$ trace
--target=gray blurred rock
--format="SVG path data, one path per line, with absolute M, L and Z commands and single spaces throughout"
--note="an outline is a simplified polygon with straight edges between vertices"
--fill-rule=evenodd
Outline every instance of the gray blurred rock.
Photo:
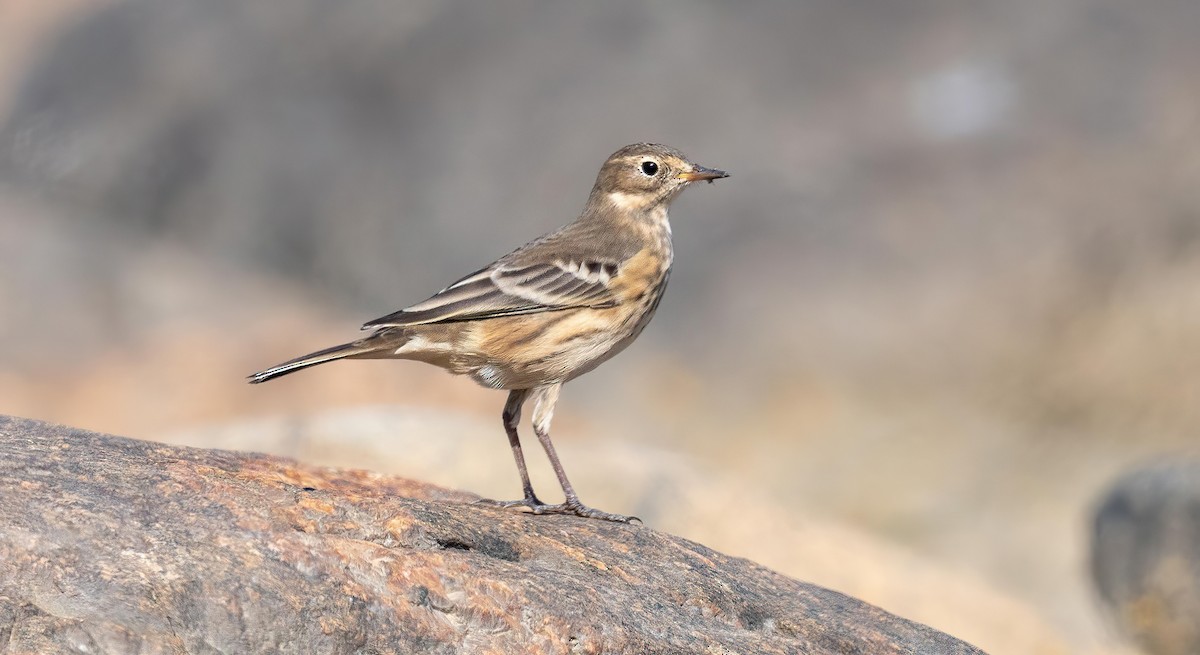
M 1120 628 L 1151 655 L 1186 655 L 1200 653 L 1200 460 L 1182 460 L 1155 464 L 1136 470 L 1119 479 L 1107 493 L 1094 519 L 1092 546 L 1092 576 L 1100 595 Z

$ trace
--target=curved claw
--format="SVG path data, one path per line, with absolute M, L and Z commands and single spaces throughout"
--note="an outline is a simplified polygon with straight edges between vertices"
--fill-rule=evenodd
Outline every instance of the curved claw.
M 563 509 L 562 513 L 568 513 L 583 517 L 623 523 L 632 523 L 636 521 L 639 525 L 643 523 L 641 519 L 635 516 L 629 516 L 606 512 L 589 507 L 577 501 L 569 502 L 563 504 Z
M 473 503 L 496 507 L 507 508 L 519 508 L 523 507 L 529 509 L 530 513 L 537 514 L 543 514 L 558 513 L 565 505 L 549 505 L 543 502 L 535 496 L 519 499 L 521 500 L 504 501 L 482 498 L 475 501 Z
M 473 502 L 477 504 L 506 508 L 527 508 L 530 513 L 537 515 L 558 514 L 571 515 L 615 522 L 643 524 L 642 520 L 635 516 L 629 516 L 601 511 L 584 505 L 578 501 L 552 505 L 543 502 L 535 496 L 518 500 L 502 501 L 481 498 Z

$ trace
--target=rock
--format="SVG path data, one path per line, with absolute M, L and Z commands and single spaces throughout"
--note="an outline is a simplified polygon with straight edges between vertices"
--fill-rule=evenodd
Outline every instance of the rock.
M 914 551 L 886 538 L 831 517 L 827 507 L 786 501 L 766 488 L 764 481 L 729 472 L 728 467 L 706 466 L 689 455 L 630 435 L 601 435 L 602 426 L 581 424 L 576 416 L 556 446 L 577 490 L 589 504 L 642 517 L 646 524 L 735 556 L 752 560 L 788 576 L 830 588 L 963 639 L 989 652 L 1058 655 L 1072 651 L 1064 635 L 1038 607 L 961 566 Z M 339 467 L 363 468 L 463 489 L 495 498 L 510 498 L 521 491 L 514 467 L 503 465 L 509 449 L 493 409 L 480 413 L 433 405 L 425 407 L 392 404 L 299 412 L 154 433 L 157 440 L 184 446 L 256 451 Z M 539 453 L 528 453 L 535 487 L 547 502 L 561 501 L 553 473 Z
M 833 591 L 789 579 L 757 565 L 645 527 L 558 516 L 535 517 L 471 504 L 474 496 L 418 482 L 366 472 L 312 467 L 269 456 L 166 446 L 0 416 L 0 640 L 13 653 L 278 653 L 477 653 L 980 653 L 963 642 Z
M 1092 576 L 1099 593 L 1119 627 L 1143 649 L 1153 655 L 1184 655 L 1200 653 L 1200 460 L 1182 460 L 1154 464 L 1137 469 L 1118 480 L 1107 494 L 1095 515 L 1092 538 Z

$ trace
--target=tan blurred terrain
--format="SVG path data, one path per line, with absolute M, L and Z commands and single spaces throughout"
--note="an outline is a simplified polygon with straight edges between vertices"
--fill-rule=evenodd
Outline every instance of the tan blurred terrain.
M 251 389 L 241 378 L 260 367 L 354 336 L 359 323 L 424 297 L 457 276 L 574 216 L 604 155 L 630 140 L 663 140 L 734 177 L 687 193 L 673 209 L 678 263 L 657 320 L 629 352 L 566 388 L 554 429 L 584 500 L 821 584 L 829 585 L 952 633 L 991 652 L 1118 653 L 1124 647 L 1103 622 L 1084 574 L 1087 518 L 1103 485 L 1136 461 L 1200 448 L 1200 156 L 1199 6 L 1186 0 L 1017 2 L 967 7 L 952 2 L 695 4 L 685 11 L 621 2 L 570 8 L 448 2 L 392 7 L 375 2 L 209 5 L 114 1 L 0 4 L 0 62 L 0 308 L 0 411 L 115 433 L 298 455 L 312 461 L 377 468 L 503 497 L 518 489 L 498 419 L 503 396 L 417 364 L 353 361 Z

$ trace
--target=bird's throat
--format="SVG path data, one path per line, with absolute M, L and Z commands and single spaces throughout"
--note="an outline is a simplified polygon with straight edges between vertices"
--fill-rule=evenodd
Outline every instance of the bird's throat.
M 655 198 L 646 194 L 629 193 L 620 191 L 614 191 L 607 194 L 608 201 L 617 211 L 629 214 L 638 214 L 642 213 L 655 202 Z

